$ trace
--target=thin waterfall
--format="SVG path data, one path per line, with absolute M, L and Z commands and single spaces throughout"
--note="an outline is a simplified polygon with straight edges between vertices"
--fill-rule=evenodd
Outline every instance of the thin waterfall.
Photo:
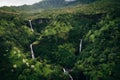
M 65 73 L 68 72 L 64 69 L 66 68 L 63 68 L 63 72 Z
M 79 54 L 81 52 L 82 48 L 82 39 L 80 39 L 79 50 Z
M 33 44 L 30 44 L 31 53 L 32 59 L 35 59 L 33 48 Z M 32 20 L 29 20 L 30 27 L 32 32 L 34 31 L 32 25 L 31 21 L 32 23 Z
M 66 74 L 68 74 L 68 76 L 69 76 L 71 80 L 73 80 L 73 78 L 69 73 L 69 72 L 64 69 L 66 68 L 63 68 L 63 72 Z
M 31 26 L 31 30 L 33 33 L 34 30 L 32 26 L 32 20 L 29 20 L 30 28 Z
M 35 59 L 33 48 L 33 44 L 30 44 L 31 53 L 32 59 Z
M 69 74 L 68 74 L 71 80 L 73 80 L 72 76 Z

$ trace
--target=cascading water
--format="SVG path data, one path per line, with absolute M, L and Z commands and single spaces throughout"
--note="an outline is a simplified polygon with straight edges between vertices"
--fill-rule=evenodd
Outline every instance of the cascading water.
M 31 53 L 32 59 L 35 59 L 33 48 L 33 44 L 30 44 Z M 29 20 L 28 19 L 30 26 L 32 33 L 34 31 L 32 25 L 31 21 L 32 22 L 33 21 Z
M 69 73 L 69 72 L 64 69 L 66 68 L 63 68 L 63 72 L 69 76 L 71 80 L 73 80 L 73 78 Z
M 82 46 L 82 39 L 80 40 L 79 49 L 79 54 L 81 52 Z
M 33 46 L 32 48 L 33 44 L 30 44 L 31 53 L 32 57 L 32 59 L 35 59 L 33 48 Z
M 29 20 L 30 28 L 31 26 L 31 30 L 33 33 L 34 30 L 32 26 L 32 22 L 31 24 L 32 20 Z
M 69 74 L 68 74 L 71 80 L 73 80 L 72 76 Z

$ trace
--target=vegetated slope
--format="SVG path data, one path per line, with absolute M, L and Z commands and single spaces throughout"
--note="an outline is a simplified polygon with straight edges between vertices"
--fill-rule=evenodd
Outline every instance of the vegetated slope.
M 3 11 L 7 10 L 5 11 L 18 12 L 28 12 L 29 13 L 30 12 L 35 13 L 36 12 L 40 12 L 44 10 L 54 9 L 58 9 L 68 7 L 74 6 L 80 4 L 84 4 L 82 5 L 90 3 L 94 1 L 97 1 L 95 0 L 83 0 L 85 1 L 79 0 L 72 1 L 58 0 L 44 0 L 42 1 L 41 1 L 32 5 L 24 5 L 16 7 L 17 6 L 6 7 L 8 6 L 1 7 L 0 10 L 5 10 Z
M 97 0 L 75 0 L 71 1 L 61 0 L 44 0 L 40 2 L 32 5 L 32 7 L 37 8 L 45 9 L 56 8 L 64 7 L 78 4 L 85 4 L 90 3 L 95 1 Z
M 20 12 L 18 11 L 31 12 L 29 11 L 36 12 L 37 11 L 38 12 L 42 10 L 51 9 L 57 8 L 58 9 L 62 7 L 64 7 L 70 2 L 63 0 L 45 0 L 41 1 L 32 5 L 24 5 L 16 7 L 16 6 L 7 7 L 5 6 L 0 9 L 2 9 L 6 10 L 4 9 L 9 10 L 10 9 L 12 11 L 16 11 Z
M 22 80 L 20 79 L 24 80 L 26 79 L 31 80 L 29 79 L 40 80 L 38 79 L 46 80 L 51 79 L 52 75 L 55 75 L 57 79 L 58 78 L 61 78 L 61 80 L 63 76 L 65 76 L 62 72 L 59 67 L 50 65 L 45 62 L 46 61 L 41 61 L 40 59 L 32 60 L 31 58 L 30 47 L 29 47 L 31 43 L 33 43 L 35 40 L 37 38 L 35 33 L 31 32 L 31 29 L 27 26 L 26 25 L 24 18 L 24 16 L 20 15 L 16 15 L 9 13 L 0 13 L 0 47 L 0 64 L 1 62 L 0 69 L 0 76 L 2 80 Z
M 42 23 L 36 22 L 36 20 L 41 18 L 42 17 L 35 18 L 37 19 L 32 20 L 34 32 L 31 32 L 31 30 L 25 19 L 25 17 L 17 14 L 12 15 L 14 14 L 9 13 L 3 14 L 0 13 L 0 45 L 0 60 L 1 64 L 0 69 L 0 74 L 5 76 L 1 76 L 1 79 L 6 80 L 31 80 L 29 79 L 38 80 L 54 80 L 52 79 L 59 80 L 68 80 L 70 79 L 68 74 L 63 72 L 61 68 L 69 69 L 70 73 L 72 76 L 74 80 L 118 80 L 120 79 L 119 75 L 119 71 L 120 65 L 119 66 L 120 58 L 119 43 L 120 35 L 120 31 L 119 26 L 120 20 L 119 1 L 116 2 L 112 0 L 106 1 L 107 0 L 102 0 L 102 1 L 87 5 L 83 6 L 78 6 L 74 8 L 69 8 L 61 10 L 53 11 L 48 15 L 47 11 L 38 15 L 38 16 L 42 16 L 43 14 L 46 19 L 50 19 L 50 21 L 46 23 Z M 36 59 L 32 61 L 31 57 L 30 48 L 29 49 L 30 44 L 33 44 L 33 48 Z M 83 51 L 79 52 L 79 48 L 80 40 L 82 40 L 82 50 Z

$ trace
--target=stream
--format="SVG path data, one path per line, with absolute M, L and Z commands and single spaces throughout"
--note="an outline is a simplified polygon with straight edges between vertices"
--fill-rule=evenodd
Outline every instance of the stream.
M 32 59 L 35 59 L 33 48 L 33 44 L 30 44 L 30 47 Z M 32 25 L 31 21 L 32 22 L 30 19 L 29 22 L 31 29 L 32 33 L 34 31 Z
M 30 27 L 32 32 L 34 31 L 33 27 L 32 26 L 32 22 L 31 24 L 32 20 L 29 20 Z
M 68 73 L 70 72 L 64 69 L 66 68 L 63 68 L 64 75 L 65 74 L 67 74 L 71 80 L 73 80 L 73 77 Z
M 80 39 L 79 49 L 79 53 L 81 53 L 82 47 L 82 39 Z
M 33 48 L 33 44 L 30 44 L 31 53 L 32 57 L 32 59 L 35 59 Z

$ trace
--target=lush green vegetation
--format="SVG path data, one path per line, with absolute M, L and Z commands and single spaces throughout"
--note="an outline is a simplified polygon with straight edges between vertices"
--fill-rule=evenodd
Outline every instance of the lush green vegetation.
M 81 4 L 84 5 L 82 4 L 87 4 L 95 1 L 97 0 L 76 0 L 72 1 L 60 0 L 45 0 L 41 1 L 32 5 L 27 5 L 19 6 L 15 7 L 17 6 L 6 7 L 8 6 L 0 7 L 0 12 L 3 11 L 1 12 L 5 11 L 3 12 L 7 11 L 16 12 L 21 13 L 19 12 L 29 13 L 33 13 L 40 12 L 44 10 L 46 10 L 50 9 L 48 10 L 57 9 L 68 7 L 69 7 Z
M 73 7 L 69 7 L 62 9 L 56 10 L 52 10 L 44 11 L 40 13 L 35 13 L 31 14 L 23 13 L 11 12 L 11 10 L 2 9 L 0 13 L 0 79 L 3 80 L 70 80 L 70 79 L 68 74 L 63 72 L 63 68 L 70 70 L 69 74 L 73 77 L 74 80 L 120 80 L 119 73 L 120 75 L 120 40 L 120 27 L 119 29 L 120 23 L 120 4 L 119 0 L 102 0 L 90 4 L 84 5 L 78 5 Z M 31 59 L 30 44 L 33 44 L 33 48 L 35 57 L 35 59 Z M 32 18 L 32 23 L 34 31 L 31 31 L 30 26 L 28 20 Z M 80 53 L 79 49 L 79 45 L 82 38 L 82 49 Z M 49 19 L 49 21 L 44 21 L 40 22 L 39 19 Z

